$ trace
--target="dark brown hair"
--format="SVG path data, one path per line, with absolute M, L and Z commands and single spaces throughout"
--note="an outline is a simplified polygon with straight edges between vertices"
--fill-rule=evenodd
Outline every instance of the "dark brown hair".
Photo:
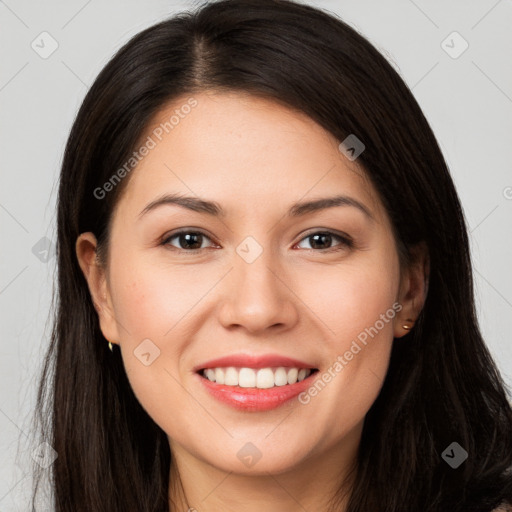
M 110 353 L 75 253 L 76 238 L 88 230 L 96 234 L 103 256 L 109 248 L 109 220 L 129 176 L 101 200 L 93 194 L 128 160 L 150 119 L 172 99 L 206 90 L 239 91 L 264 97 L 305 113 L 341 141 L 353 133 L 367 146 L 358 160 L 377 190 L 394 226 L 398 246 L 409 250 L 424 241 L 430 254 L 430 281 L 426 303 L 411 334 L 395 341 L 384 387 L 366 417 L 358 458 L 357 473 L 347 512 L 463 512 L 486 512 L 505 500 L 512 500 L 512 413 L 503 382 L 481 336 L 475 311 L 472 273 L 465 220 L 455 188 L 434 135 L 414 97 L 392 66 L 363 36 L 335 16 L 312 7 L 286 0 L 221 0 L 175 16 L 136 35 L 105 66 L 86 95 L 69 135 L 61 171 L 58 200 L 58 288 L 52 336 L 40 385 L 36 415 L 43 437 L 59 454 L 51 468 L 53 494 L 56 512 L 84 512 L 169 511 L 168 492 L 171 455 L 166 434 L 146 413 L 130 388 L 118 348 Z M 441 452 L 455 440 L 470 454 L 459 468 L 453 469 L 441 459 Z M 332 497 L 333 510 L 337 510 L 337 497 Z

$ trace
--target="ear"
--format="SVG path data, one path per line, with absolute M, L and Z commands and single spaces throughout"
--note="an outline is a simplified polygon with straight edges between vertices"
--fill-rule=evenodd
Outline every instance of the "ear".
M 88 284 L 89 289 L 94 306 L 98 314 L 101 330 L 105 338 L 112 343 L 116 343 L 119 338 L 119 334 L 107 278 L 106 271 L 100 264 L 97 257 L 97 241 L 95 236 L 92 232 L 83 233 L 77 238 L 76 247 L 76 252 L 80 267 Z
M 396 317 L 394 328 L 394 337 L 397 338 L 404 336 L 414 327 L 414 324 L 422 310 L 427 296 L 430 271 L 430 264 L 428 248 L 425 242 L 421 242 L 410 249 L 410 260 L 408 266 L 402 271 L 398 301 L 402 306 L 402 308 Z

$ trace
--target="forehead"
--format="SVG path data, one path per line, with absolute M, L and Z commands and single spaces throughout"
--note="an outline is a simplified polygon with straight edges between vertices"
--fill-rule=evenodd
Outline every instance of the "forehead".
M 339 150 L 339 140 L 303 113 L 292 110 L 273 101 L 241 93 L 221 93 L 204 92 L 179 98 L 158 111 L 140 138 L 141 144 L 150 142 L 151 148 L 132 171 L 119 205 L 124 210 L 140 210 L 158 195 L 176 192 L 213 199 L 222 205 L 225 212 L 236 214 L 259 211 L 268 211 L 271 206 L 292 204 L 303 198 L 307 199 L 339 193 L 355 196 L 375 212 L 376 217 L 382 216 L 382 206 L 371 183 L 357 161 L 350 162 Z M 192 96 L 196 106 L 186 108 Z

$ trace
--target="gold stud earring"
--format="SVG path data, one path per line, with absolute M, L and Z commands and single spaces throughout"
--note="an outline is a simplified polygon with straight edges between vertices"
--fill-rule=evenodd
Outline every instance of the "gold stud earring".
M 111 342 L 109 340 L 108 345 L 108 346 L 111 352 L 113 352 L 113 347 Z
M 412 327 L 412 325 L 409 325 L 406 324 L 402 325 L 402 328 L 406 330 L 410 330 Z M 410 318 L 405 321 L 409 322 L 413 322 L 413 319 L 410 319 Z

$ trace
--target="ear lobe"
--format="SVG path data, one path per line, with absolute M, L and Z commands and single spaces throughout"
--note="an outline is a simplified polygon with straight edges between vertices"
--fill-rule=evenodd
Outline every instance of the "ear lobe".
M 104 337 L 108 340 L 118 340 L 119 336 L 106 275 L 105 269 L 99 264 L 96 251 L 97 245 L 97 241 L 95 236 L 91 231 L 80 235 L 77 239 L 75 248 L 78 261 L 83 274 L 87 282 L 92 301 L 99 317 L 100 327 Z

